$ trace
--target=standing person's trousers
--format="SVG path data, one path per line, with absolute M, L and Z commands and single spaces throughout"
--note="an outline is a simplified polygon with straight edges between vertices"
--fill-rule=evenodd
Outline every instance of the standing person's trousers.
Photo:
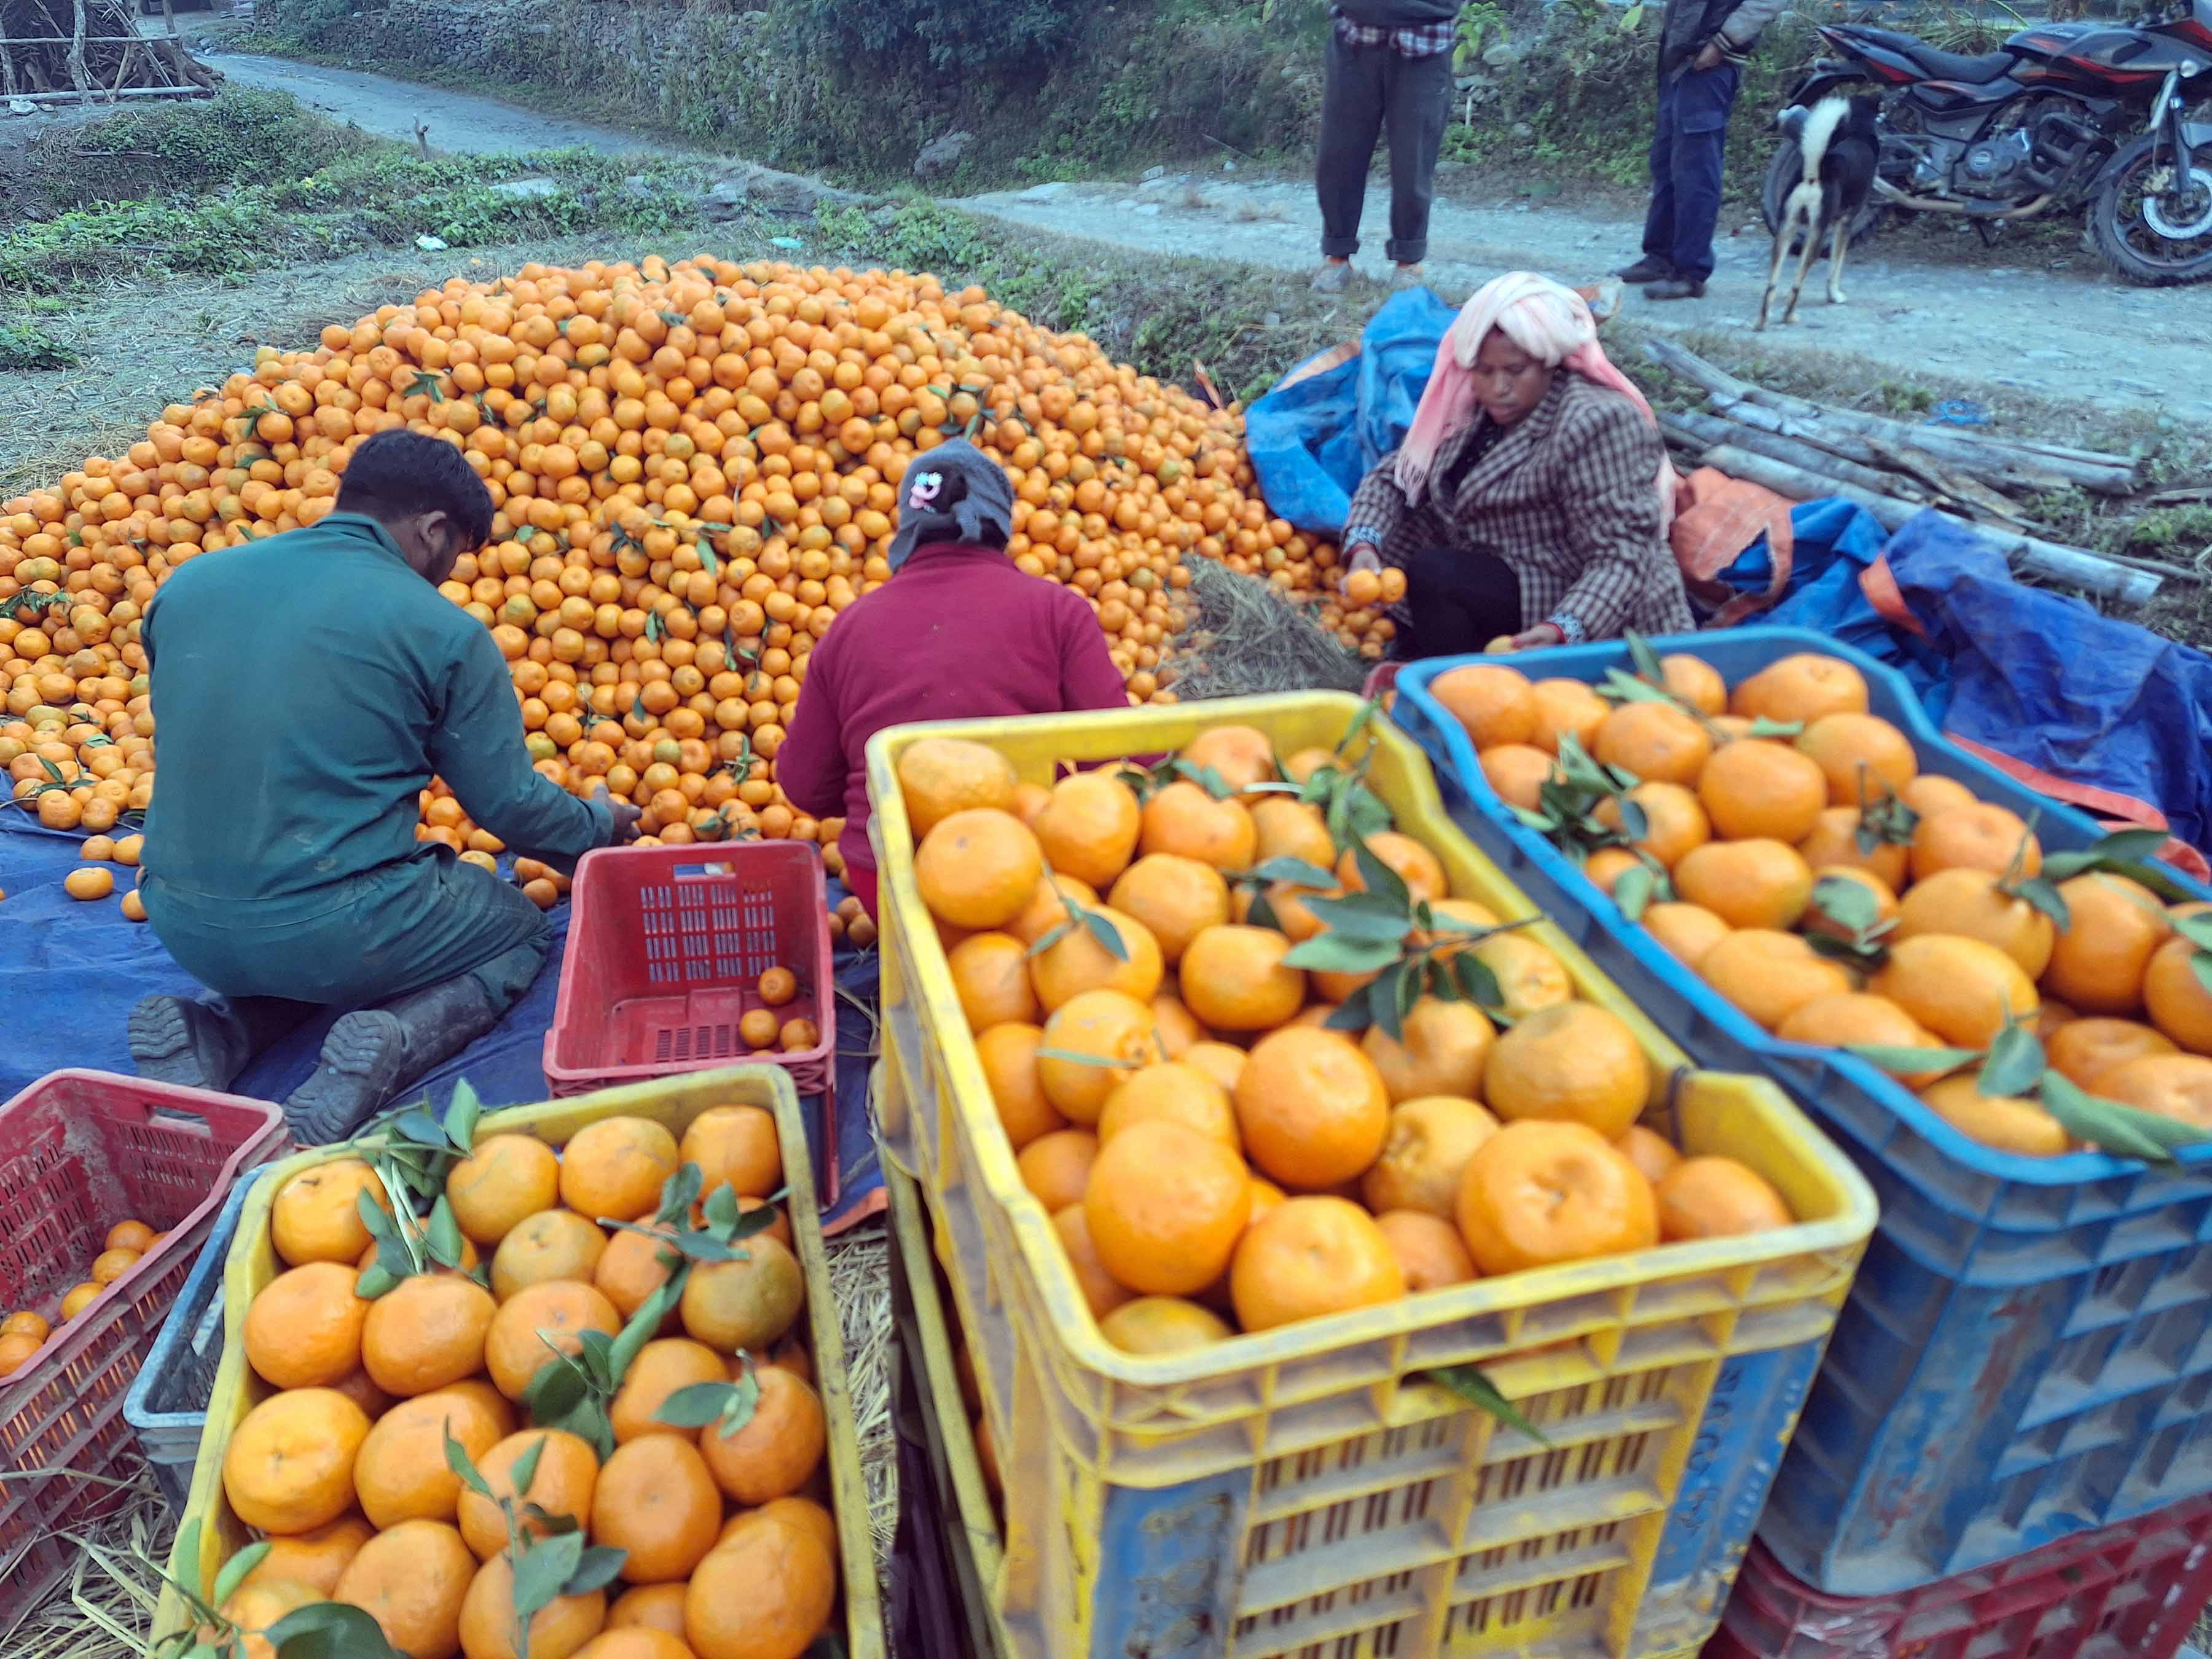
M 1316 185 L 1323 223 L 1322 250 L 1326 258 L 1348 258 L 1357 252 L 1368 173 L 1377 136 L 1388 135 L 1392 191 L 1391 234 L 1385 252 L 1395 263 L 1419 264 L 1426 255 L 1434 172 L 1450 106 L 1453 84 L 1449 52 L 1412 58 L 1389 46 L 1352 46 L 1332 33 L 1327 58 Z
M 1669 266 L 1676 276 L 1699 283 L 1710 279 L 1715 266 L 1713 240 L 1720 209 L 1727 124 L 1741 82 L 1741 66 L 1727 61 L 1709 70 L 1687 70 L 1660 82 L 1656 121 L 1650 161 L 1653 189 L 1643 244 L 1644 254 Z

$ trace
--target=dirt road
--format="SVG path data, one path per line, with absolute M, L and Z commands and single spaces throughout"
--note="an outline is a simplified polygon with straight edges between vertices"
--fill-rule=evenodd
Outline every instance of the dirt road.
M 1880 239 L 1852 260 L 1844 277 L 1849 305 L 1829 307 L 1812 284 L 1796 325 L 1768 331 L 1762 350 L 1837 352 L 1893 368 L 1899 381 L 1968 380 L 2120 407 L 2157 405 L 2168 417 L 2197 423 L 2212 418 L 2212 288 L 2143 290 L 2110 279 L 2094 254 L 2079 251 L 2027 266 L 2023 251 L 1963 252 L 1955 262 L 1909 258 Z M 1318 241 L 1317 211 L 1308 184 L 1206 171 L 1127 184 L 1053 184 L 973 198 L 958 204 L 1012 224 L 1142 250 L 1244 261 L 1303 278 Z M 495 100 L 343 70 L 264 58 L 216 54 L 210 59 L 238 82 L 289 91 L 313 106 L 380 134 L 411 141 L 419 118 L 436 148 L 476 153 L 576 143 L 609 151 L 666 147 L 659 139 L 525 111 Z M 1428 268 L 1431 283 L 1455 300 L 1501 270 L 1528 264 L 1583 282 L 1634 257 L 1641 228 L 1631 215 L 1521 201 L 1468 171 L 1443 179 Z M 1763 285 L 1768 243 L 1760 226 L 1724 224 L 1720 268 L 1705 301 L 1653 307 L 1632 292 L 1626 303 L 1647 321 L 1668 329 L 1748 333 Z M 1369 197 L 1366 271 L 1382 273 L 1381 228 L 1387 222 L 1387 194 L 1378 186 Z

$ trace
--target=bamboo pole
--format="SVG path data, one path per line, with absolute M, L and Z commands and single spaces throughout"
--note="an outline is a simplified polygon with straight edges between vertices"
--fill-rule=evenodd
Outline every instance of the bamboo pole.
M 85 0 L 73 0 L 73 23 L 72 41 L 67 58 L 68 66 L 74 87 L 80 94 L 88 94 L 91 87 L 84 54 L 88 22 Z
M 1902 482 L 1886 471 L 1832 454 L 1807 443 L 1798 442 L 1788 437 L 1737 426 L 1715 416 L 1692 411 L 1662 415 L 1662 423 L 1671 423 L 1693 441 L 1706 446 L 1731 445 L 1817 475 L 1878 494 L 1897 494 Z

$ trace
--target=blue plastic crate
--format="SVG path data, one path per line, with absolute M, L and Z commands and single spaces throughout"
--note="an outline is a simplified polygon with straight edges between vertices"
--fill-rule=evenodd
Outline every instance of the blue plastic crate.
M 1904 1589 L 2212 1490 L 2212 1148 L 2188 1152 L 2176 1171 L 2092 1152 L 2040 1160 L 2001 1152 L 1969 1140 L 1877 1067 L 1839 1052 L 1780 1042 L 1712 992 L 1541 837 L 1514 819 L 1484 778 L 1465 732 L 1428 692 L 1429 682 L 1467 659 L 1412 664 L 1400 676 L 1395 719 L 1431 752 L 1451 816 L 1699 1064 L 1772 1075 L 1834 1136 L 1876 1188 L 1883 1216 L 1761 1522 L 1760 1535 L 1794 1575 L 1829 1593 L 1863 1596 Z M 2039 836 L 2050 850 L 2087 847 L 2104 832 L 2085 815 L 2048 801 L 1940 737 L 1900 676 L 1848 647 L 1802 629 L 1751 629 L 1653 641 L 1656 649 L 1700 655 L 1732 684 L 1786 654 L 1814 651 L 1848 659 L 1867 677 L 1872 708 L 1912 739 L 1923 771 L 1949 775 L 2022 815 L 2039 810 Z M 1527 653 L 1509 659 L 1532 677 L 1596 680 L 1630 660 L 1617 642 Z
M 173 1511 L 184 1513 L 216 1373 L 223 1353 L 224 1269 L 244 1203 L 266 1164 L 242 1172 L 223 1204 L 196 1262 L 125 1400 L 125 1414 L 152 1474 Z

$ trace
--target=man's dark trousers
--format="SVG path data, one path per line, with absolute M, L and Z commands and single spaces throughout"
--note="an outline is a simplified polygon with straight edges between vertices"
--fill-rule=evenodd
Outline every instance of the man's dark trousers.
M 1725 61 L 1711 70 L 1688 69 L 1660 82 L 1656 124 L 1650 156 L 1653 193 L 1643 242 L 1644 252 L 1684 279 L 1702 283 L 1711 277 L 1715 265 L 1713 241 L 1720 206 L 1728 119 L 1741 82 L 1741 66 Z
M 1323 226 L 1322 250 L 1326 258 L 1348 258 L 1356 252 L 1369 169 L 1377 137 L 1388 133 L 1392 188 L 1391 236 L 1385 251 L 1393 262 L 1411 265 L 1425 258 L 1435 169 L 1450 106 L 1453 82 L 1449 52 L 1410 58 L 1389 46 L 1352 46 L 1332 33 L 1327 58 L 1316 180 Z

